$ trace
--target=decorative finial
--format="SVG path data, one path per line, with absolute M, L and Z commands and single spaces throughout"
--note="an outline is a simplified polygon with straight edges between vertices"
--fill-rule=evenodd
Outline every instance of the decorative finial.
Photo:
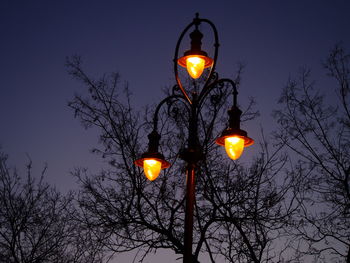
M 195 15 L 195 17 L 193 21 L 196 27 L 197 30 L 200 23 L 199 15 L 198 11 Z

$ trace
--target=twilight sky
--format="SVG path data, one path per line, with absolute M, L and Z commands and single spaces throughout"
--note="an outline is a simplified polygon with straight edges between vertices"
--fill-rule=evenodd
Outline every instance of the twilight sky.
M 271 115 L 281 90 L 290 76 L 296 76 L 301 66 L 311 67 L 317 85 L 334 97 L 333 88 L 322 74 L 321 62 L 336 43 L 340 42 L 350 52 L 350 1 L 323 1 L 169 1 L 87 1 L 1 0 L 0 7 L 0 142 L 2 150 L 10 155 L 10 163 L 23 170 L 27 161 L 26 153 L 32 158 L 35 170 L 40 170 L 46 162 L 48 166 L 47 180 L 63 190 L 72 189 L 74 180 L 68 174 L 75 167 L 87 167 L 97 172 L 102 164 L 100 159 L 90 154 L 89 150 L 99 142 L 94 130 L 84 130 L 66 105 L 75 93 L 87 91 L 65 71 L 65 57 L 77 54 L 82 56 L 86 71 L 97 78 L 106 72 L 118 71 L 123 81 L 128 82 L 133 95 L 135 107 L 141 108 L 147 104 L 156 103 L 163 97 L 161 89 L 174 84 L 172 64 L 176 42 L 183 28 L 192 21 L 195 13 L 214 22 L 219 32 L 220 49 L 217 70 L 221 77 L 234 78 L 237 62 L 243 62 L 246 66 L 239 92 L 239 102 L 244 108 L 247 97 L 252 96 L 256 98 L 262 117 L 246 126 L 252 138 L 258 138 L 260 125 L 267 129 L 274 127 Z

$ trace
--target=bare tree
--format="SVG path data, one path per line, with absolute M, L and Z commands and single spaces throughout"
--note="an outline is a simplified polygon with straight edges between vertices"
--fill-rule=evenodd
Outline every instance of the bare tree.
M 24 262 L 28 263 L 53 262 L 58 263 L 73 262 L 102 262 L 101 251 L 98 250 L 98 245 L 91 243 L 92 238 L 86 238 L 86 233 L 74 219 L 77 215 L 76 209 L 73 205 L 72 195 L 63 196 L 58 192 L 43 181 L 43 176 L 45 172 L 45 167 L 37 183 L 31 174 L 31 161 L 27 167 L 27 176 L 21 178 L 15 169 L 9 169 L 6 163 L 7 158 L 4 154 L 0 154 L 0 254 L 1 262 L 18 263 Z
M 90 94 L 86 96 L 76 95 L 69 105 L 85 127 L 97 127 L 100 132 L 101 147 L 92 151 L 107 159 L 110 167 L 95 176 L 88 176 L 85 170 L 76 170 L 75 174 L 80 181 L 82 186 L 79 201 L 85 216 L 83 220 L 87 228 L 94 233 L 104 233 L 101 241 L 105 247 L 116 253 L 137 250 L 142 253 L 138 258 L 140 262 L 150 253 L 160 248 L 170 249 L 179 254 L 183 254 L 185 180 L 184 165 L 179 159 L 179 154 L 184 146 L 187 129 L 186 125 L 188 116 L 183 104 L 171 105 L 160 114 L 160 132 L 162 136 L 161 147 L 163 153 L 172 164 L 171 168 L 164 170 L 163 175 L 153 182 L 147 181 L 141 170 L 133 163 L 141 155 L 142 149 L 147 143 L 145 134 L 151 125 L 149 118 L 153 110 L 147 110 L 144 116 L 133 110 L 129 89 L 120 90 L 118 74 L 113 74 L 94 80 L 83 72 L 80 57 L 74 57 L 66 61 L 69 73 L 87 86 Z M 275 241 L 283 236 L 284 231 L 295 209 L 293 199 L 289 198 L 292 181 L 288 178 L 285 180 L 275 179 L 286 163 L 287 157 L 279 154 L 280 148 L 269 148 L 266 143 L 261 145 L 261 152 L 247 168 L 238 162 L 225 161 L 220 150 L 214 144 L 215 138 L 223 127 L 220 123 L 226 121 L 226 108 L 225 98 L 229 95 L 227 87 L 224 87 L 211 96 L 200 117 L 200 143 L 205 156 L 198 169 L 194 232 L 194 262 L 198 262 L 203 255 L 211 262 L 226 260 L 228 262 L 267 262 L 280 256 Z M 252 118 L 257 115 L 248 108 L 244 118 Z
M 294 153 L 295 166 L 292 172 L 299 181 L 296 191 L 301 206 L 299 218 L 295 223 L 295 234 L 297 238 L 297 246 L 300 256 L 307 255 L 315 256 L 315 260 L 328 262 L 332 259 L 336 262 L 350 262 L 350 121 L 349 56 L 340 46 L 336 46 L 329 55 L 324 65 L 328 75 L 335 81 L 335 91 L 338 99 L 332 101 L 329 96 L 322 95 L 315 87 L 315 83 L 310 80 L 310 70 L 303 70 L 299 80 L 290 80 L 284 90 L 280 99 L 281 109 L 275 112 L 275 116 L 280 126 L 280 130 L 276 134 L 277 139 Z

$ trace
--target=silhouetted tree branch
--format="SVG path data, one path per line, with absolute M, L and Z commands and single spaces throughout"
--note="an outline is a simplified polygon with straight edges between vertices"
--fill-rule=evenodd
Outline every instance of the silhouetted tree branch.
M 161 147 L 163 153 L 173 165 L 168 169 L 154 182 L 147 181 L 141 170 L 133 164 L 147 144 L 146 136 L 151 127 L 152 110 L 147 110 L 144 116 L 133 110 L 129 89 L 119 90 L 119 74 L 113 74 L 94 80 L 83 72 L 79 56 L 66 60 L 69 73 L 87 86 L 89 92 L 88 96 L 76 95 L 69 105 L 85 127 L 97 127 L 100 132 L 101 148 L 92 150 L 108 160 L 109 168 L 97 175 L 89 176 L 85 170 L 74 171 L 82 186 L 79 197 L 80 208 L 85 212 L 82 220 L 91 233 L 103 233 L 102 244 L 112 251 L 119 253 L 134 250 L 144 251 L 140 261 L 148 254 L 160 248 L 170 249 L 182 255 L 184 250 L 183 240 L 185 181 L 184 163 L 179 160 L 179 153 L 186 143 L 188 116 L 187 110 L 182 103 L 172 104 L 160 114 L 159 129 L 162 136 Z M 198 169 L 195 212 L 193 260 L 198 262 L 202 255 L 207 255 L 212 262 L 223 260 L 230 262 L 267 262 L 279 257 L 279 252 L 271 253 L 272 249 L 278 250 L 277 240 L 284 237 L 284 228 L 288 225 L 295 210 L 295 205 L 291 190 L 292 182 L 290 178 L 278 179 L 277 175 L 281 172 L 288 158 L 279 153 L 281 148 L 268 147 L 266 142 L 261 145 L 260 152 L 247 168 L 238 162 L 224 160 L 222 153 L 213 142 L 227 120 L 226 111 L 228 107 L 225 99 L 229 94 L 229 88 L 224 86 L 211 94 L 203 107 L 200 119 L 199 139 L 205 156 Z M 257 113 L 250 110 L 245 114 L 245 118 L 253 118 Z
M 301 206 L 294 234 L 299 242 L 302 242 L 308 246 L 298 253 L 314 256 L 318 260 L 329 262 L 330 257 L 325 257 L 326 254 L 339 258 L 343 258 L 350 262 L 350 154 L 350 121 L 349 56 L 340 46 L 336 46 L 329 55 L 324 65 L 329 76 L 335 80 L 337 99 L 333 101 L 327 96 L 321 94 L 315 87 L 315 83 L 310 80 L 310 71 L 304 68 L 298 81 L 290 80 L 283 92 L 280 99 L 281 109 L 274 114 L 280 126 L 280 130 L 276 133 L 276 137 L 281 144 L 287 145 L 292 152 L 296 153 L 294 168 L 292 172 L 299 181 L 298 187 L 295 191 Z
M 31 173 L 31 160 L 27 167 L 27 175 L 24 179 L 19 176 L 16 170 L 11 170 L 6 163 L 7 157 L 1 152 L 0 159 L 0 255 L 1 262 L 18 263 L 26 262 L 31 263 L 50 262 L 59 263 L 102 262 L 102 251 L 98 245 L 91 243 L 92 238 L 86 238 L 90 232 L 86 233 L 74 219 L 78 215 L 73 204 L 73 195 L 63 196 L 58 192 L 43 181 L 43 177 L 46 169 L 45 167 L 38 181 L 35 180 Z

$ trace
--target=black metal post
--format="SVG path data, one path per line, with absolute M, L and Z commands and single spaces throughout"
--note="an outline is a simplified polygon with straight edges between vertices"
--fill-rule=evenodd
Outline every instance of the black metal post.
M 195 189 L 196 171 L 198 162 L 202 157 L 202 153 L 199 145 L 198 138 L 198 129 L 197 110 L 198 106 L 197 101 L 197 94 L 193 93 L 191 109 L 191 115 L 189 121 L 188 147 L 183 153 L 181 157 L 187 162 L 186 173 L 186 202 L 185 215 L 184 238 L 184 254 L 183 263 L 193 263 L 192 245 L 193 243 L 193 220 L 195 200 Z
M 208 89 L 209 84 L 212 79 L 215 69 L 219 46 L 218 35 L 216 28 L 212 22 L 206 19 L 200 19 L 197 12 L 195 19 L 184 29 L 179 38 L 176 46 L 174 60 L 174 71 L 177 85 L 186 99 L 191 109 L 191 114 L 189 122 L 188 147 L 182 154 L 181 158 L 186 161 L 187 165 L 186 170 L 186 202 L 185 215 L 184 238 L 184 254 L 183 263 L 194 263 L 192 251 L 193 235 L 193 220 L 195 200 L 195 173 L 198 166 L 198 162 L 203 156 L 198 140 L 198 118 L 197 113 Z M 192 41 L 192 45 L 191 49 L 200 50 L 204 56 L 208 55 L 200 49 L 202 35 L 198 30 L 198 26 L 203 22 L 209 24 L 213 31 L 215 40 L 214 49 L 215 47 L 213 62 L 210 72 L 204 84 L 205 90 L 200 93 L 201 94 L 192 93 L 192 100 L 184 88 L 180 80 L 178 73 L 178 56 L 180 44 L 186 32 L 193 26 L 195 26 L 195 31 L 193 32 L 191 37 Z
M 193 215 L 195 199 L 195 168 L 196 170 L 195 164 L 188 163 L 187 166 L 186 177 L 187 175 L 186 182 L 186 205 L 185 216 L 184 239 L 184 255 L 183 262 L 186 263 L 192 263 L 192 254 L 193 232 Z

